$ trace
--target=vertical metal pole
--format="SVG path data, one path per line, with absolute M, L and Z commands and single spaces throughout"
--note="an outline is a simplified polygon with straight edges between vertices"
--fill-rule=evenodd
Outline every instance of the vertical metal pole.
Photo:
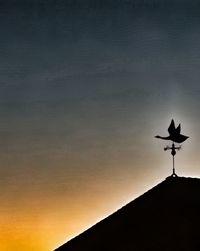
M 171 153 L 173 157 L 173 171 L 172 176 L 175 177 L 176 176 L 175 169 L 175 160 L 174 156 L 176 155 L 176 148 L 174 142 L 173 143 L 171 149 L 172 149 Z

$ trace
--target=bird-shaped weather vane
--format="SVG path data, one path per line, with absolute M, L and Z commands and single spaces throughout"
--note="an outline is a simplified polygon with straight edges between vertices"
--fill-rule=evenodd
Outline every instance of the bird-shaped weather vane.
M 164 149 L 165 151 L 167 150 L 171 150 L 171 154 L 173 157 L 173 171 L 172 176 L 175 177 L 177 176 L 175 170 L 175 164 L 174 157 L 176 154 L 176 150 L 180 150 L 181 149 L 181 145 L 177 146 L 174 144 L 177 143 L 179 144 L 183 142 L 189 138 L 190 137 L 180 134 L 181 130 L 181 124 L 179 124 L 176 128 L 175 125 L 174 121 L 172 118 L 170 125 L 168 129 L 169 135 L 169 136 L 164 137 L 156 135 L 155 138 L 157 138 L 165 140 L 170 140 L 172 141 L 172 145 L 171 147 L 167 145 Z

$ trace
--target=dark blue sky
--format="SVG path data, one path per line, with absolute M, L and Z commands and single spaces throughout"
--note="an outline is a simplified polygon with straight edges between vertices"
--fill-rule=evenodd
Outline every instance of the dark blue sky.
M 148 187 L 171 173 L 171 162 L 168 154 L 161 149 L 165 144 L 152 138 L 157 134 L 164 134 L 172 117 L 183 124 L 183 132 L 192 137 L 185 144 L 184 150 L 178 154 L 177 162 L 179 175 L 199 176 L 200 172 L 198 166 L 200 158 L 198 153 L 200 92 L 199 80 L 200 76 L 200 6 L 197 1 L 144 1 L 66 1 L 0 1 L 0 127 L 0 185 L 2 193 L 0 201 L 7 209 L 1 217 L 5 219 L 2 227 L 4 236 L 13 209 L 26 215 L 37 215 L 37 221 L 23 219 L 19 236 L 22 241 L 26 223 L 41 230 L 35 238 L 40 240 L 34 250 L 48 250 L 58 243 L 92 224 L 99 218 L 111 212 L 124 202 L 143 192 Z M 44 231 L 58 234 L 50 243 L 45 242 Z M 10 241 L 0 249 L 4 251 L 13 247 Z M 65 229 L 65 222 L 70 220 L 71 228 Z M 20 250 L 28 250 L 24 243 Z M 49 226 L 43 219 L 48 216 Z M 33 211 L 39 201 L 39 209 Z M 14 222 L 18 223 L 18 213 Z M 46 208 L 47 200 L 50 207 Z

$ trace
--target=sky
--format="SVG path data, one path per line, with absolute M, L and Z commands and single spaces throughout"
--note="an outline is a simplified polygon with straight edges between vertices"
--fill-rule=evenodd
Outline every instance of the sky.
M 173 117 L 176 124 L 181 123 L 183 134 L 190 136 L 176 156 L 176 172 L 181 176 L 200 177 L 199 133 L 200 129 L 200 18 L 199 14 L 200 6 L 197 1 L 166 1 L 158 0 L 138 1 L 61 0 L 0 0 L 0 7 L 0 201 L 0 251 L 51 251 L 118 209 L 160 182 L 172 173 L 172 160 L 169 152 L 164 152 L 163 148 L 170 143 L 153 138 L 158 134 L 165 136 L 171 120 Z

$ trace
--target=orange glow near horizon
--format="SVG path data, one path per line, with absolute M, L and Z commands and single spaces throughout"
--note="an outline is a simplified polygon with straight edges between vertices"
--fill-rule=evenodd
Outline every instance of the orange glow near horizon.
M 145 183 L 140 182 L 139 179 L 132 180 L 127 171 L 126 175 L 123 170 L 116 169 L 116 173 L 112 176 L 101 179 L 91 180 L 89 185 L 82 183 L 73 191 L 65 191 L 63 186 L 63 192 L 60 191 L 60 185 L 54 186 L 55 191 L 47 191 L 38 196 L 38 190 L 36 194 L 30 193 L 28 197 L 11 198 L 6 200 L 4 206 L 5 210 L 1 212 L 0 219 L 0 250 L 3 251 L 13 250 L 18 251 L 51 251 L 65 242 L 75 236 L 121 207 L 151 187 L 146 187 Z M 157 181 L 153 181 L 147 177 L 144 179 L 155 184 Z M 47 194 L 51 192 L 55 195 L 51 196 Z
M 23 201 L 23 203 L 18 203 L 17 200 L 10 201 L 10 205 L 6 205 L 11 209 L 1 212 L 0 223 L 1 221 L 0 236 L 0 250 L 3 251 L 13 250 L 18 251 L 51 251 L 67 241 L 110 214 L 163 180 L 168 175 L 162 176 L 163 171 L 158 170 L 159 176 L 156 177 L 156 170 L 150 166 L 148 170 L 137 174 L 137 178 L 133 179 L 129 174 L 118 170 L 113 177 L 102 180 L 98 180 L 91 182 L 89 187 L 86 186 L 84 191 L 84 184 L 80 183 L 80 187 L 75 191 L 76 195 L 70 196 L 71 191 L 56 194 L 56 190 L 53 197 L 37 197 L 31 196 L 28 201 Z M 59 186 L 54 189 L 59 189 Z M 153 176 L 157 178 L 152 179 Z

